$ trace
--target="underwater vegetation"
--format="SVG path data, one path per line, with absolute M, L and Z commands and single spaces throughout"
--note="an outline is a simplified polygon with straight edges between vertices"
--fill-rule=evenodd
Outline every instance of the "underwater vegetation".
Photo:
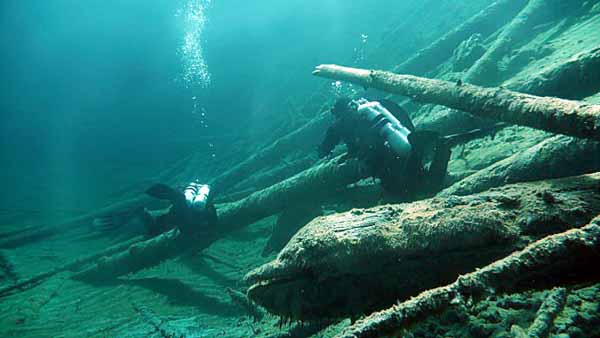
M 184 148 L 174 144 L 162 166 L 131 171 L 131 185 L 113 187 L 116 193 L 93 209 L 39 212 L 7 208 L 0 212 L 0 337 L 593 337 L 600 336 L 600 100 L 600 1 L 516 0 L 384 2 L 377 6 L 370 2 L 319 7 L 322 12 L 290 14 L 282 10 L 297 3 L 262 8 L 277 18 L 255 27 L 275 36 L 296 23 L 310 31 L 331 22 L 336 49 L 348 37 L 339 32 L 353 22 L 387 10 L 390 17 L 367 25 L 380 26 L 371 33 L 348 29 L 358 48 L 328 58 L 308 41 L 292 41 L 308 51 L 302 53 L 278 40 L 258 47 L 239 41 L 242 49 L 274 53 L 271 60 L 283 59 L 279 65 L 238 54 L 230 67 L 231 53 L 212 59 L 211 34 L 222 38 L 236 27 L 210 28 L 220 5 L 217 1 L 188 1 L 175 12 L 183 32 L 176 51 L 183 86 L 169 89 L 185 91 L 196 129 L 174 132 L 177 141 L 201 140 L 202 146 Z M 230 73 L 225 84 L 219 82 L 221 69 L 247 69 L 250 79 Z M 260 94 L 250 100 L 247 93 L 230 93 L 244 86 Z M 249 111 L 231 117 L 243 102 Z M 215 131 L 207 126 L 214 123 L 228 126 Z M 236 4 L 248 10 L 260 5 Z M 224 38 L 215 45 L 231 47 Z M 111 179 L 97 184 L 105 190 Z M 147 153 L 161 157 L 159 148 Z M 237 117 L 242 125 L 230 128 Z M 345 10 L 353 16 L 334 15 Z

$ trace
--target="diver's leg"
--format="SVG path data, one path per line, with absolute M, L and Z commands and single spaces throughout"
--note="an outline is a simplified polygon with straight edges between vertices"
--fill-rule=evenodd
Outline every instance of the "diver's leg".
M 437 144 L 434 152 L 434 156 L 427 172 L 427 177 L 426 181 L 428 182 L 427 187 L 428 192 L 432 193 L 436 192 L 442 188 L 445 177 L 446 177 L 448 165 L 451 155 L 451 145 L 442 138 L 437 142 Z
M 148 237 L 153 237 L 159 235 L 173 227 L 173 217 L 172 213 L 169 208 L 168 211 L 160 210 L 151 211 L 147 209 L 143 210 L 141 218 L 147 233 Z

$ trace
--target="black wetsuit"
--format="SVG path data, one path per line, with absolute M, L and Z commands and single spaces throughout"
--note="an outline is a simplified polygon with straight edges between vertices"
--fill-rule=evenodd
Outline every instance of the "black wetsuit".
M 319 148 L 319 157 L 325 157 L 341 142 L 347 145 L 349 156 L 362 159 L 372 172 L 374 177 L 379 178 L 384 189 L 389 193 L 403 199 L 412 199 L 417 196 L 430 194 L 440 189 L 446 174 L 448 162 L 450 158 L 450 148 L 436 132 L 415 132 L 415 129 L 406 112 L 396 104 L 387 100 L 378 101 L 399 120 L 413 135 L 418 135 L 419 144 L 411 144 L 413 149 L 408 158 L 400 158 L 387 146 L 381 136 L 374 129 L 370 128 L 368 122 L 360 119 L 356 114 L 336 114 L 336 119 L 327 131 L 325 138 Z M 429 161 L 429 165 L 424 164 Z
M 184 233 L 191 236 L 208 235 L 211 231 L 209 230 L 214 229 L 217 222 L 217 216 L 215 206 L 209 205 L 205 211 L 201 212 L 190 210 L 178 210 L 172 205 L 166 209 L 149 211 L 145 210 L 143 214 L 143 220 L 148 236 L 153 237 L 175 228 L 179 228 Z

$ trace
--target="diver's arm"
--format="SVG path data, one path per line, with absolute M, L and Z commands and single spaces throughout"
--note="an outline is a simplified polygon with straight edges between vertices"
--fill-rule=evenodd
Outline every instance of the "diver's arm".
M 327 130 L 325 138 L 319 147 L 318 152 L 319 157 L 322 158 L 330 154 L 331 152 L 340 141 L 341 138 L 338 131 L 339 129 L 338 125 L 333 125 Z

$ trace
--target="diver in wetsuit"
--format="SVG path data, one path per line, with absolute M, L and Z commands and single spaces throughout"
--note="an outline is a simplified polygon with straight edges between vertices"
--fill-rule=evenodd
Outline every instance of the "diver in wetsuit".
M 375 177 L 379 178 L 385 191 L 403 199 L 412 199 L 419 196 L 435 193 L 442 188 L 451 154 L 451 146 L 490 131 L 486 130 L 477 130 L 466 133 L 442 137 L 435 131 L 417 131 L 406 111 L 390 100 L 368 101 L 363 98 L 356 100 L 342 98 L 337 101 L 331 111 L 336 120 L 328 130 L 325 138 L 319 148 L 319 157 L 326 157 L 339 142 L 345 143 L 348 149 L 348 156 L 362 159 Z
M 144 209 L 142 218 L 147 230 L 149 236 L 155 236 L 176 227 L 185 234 L 191 236 L 207 235 L 211 233 L 217 222 L 217 217 L 216 210 L 212 202 L 211 187 L 208 185 L 199 183 L 197 180 L 192 182 L 181 192 L 163 184 L 155 184 L 145 192 L 149 195 L 156 198 L 170 201 L 171 205 L 167 209 L 161 210 L 151 210 Z

